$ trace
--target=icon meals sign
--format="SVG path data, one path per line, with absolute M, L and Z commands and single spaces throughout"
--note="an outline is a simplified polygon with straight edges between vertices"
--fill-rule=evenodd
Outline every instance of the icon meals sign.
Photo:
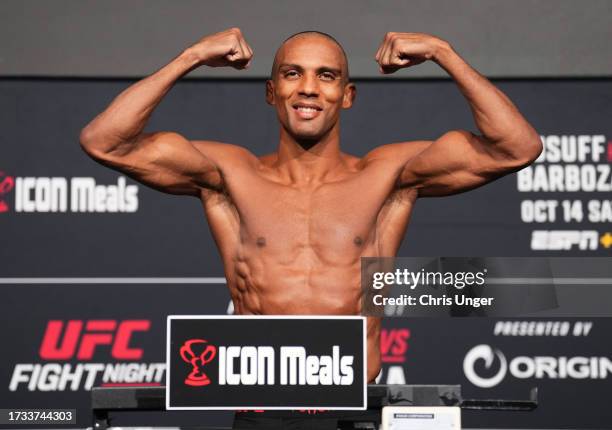
M 362 410 L 366 408 L 367 383 L 366 372 L 366 330 L 364 317 L 353 316 L 169 316 L 167 322 L 167 358 L 166 409 L 327 409 Z

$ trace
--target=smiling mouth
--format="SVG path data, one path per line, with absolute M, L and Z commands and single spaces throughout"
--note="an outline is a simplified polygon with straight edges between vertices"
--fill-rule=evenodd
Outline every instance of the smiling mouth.
M 319 115 L 322 110 L 320 107 L 312 105 L 297 104 L 293 105 L 293 109 L 297 112 L 298 116 L 303 119 L 312 119 Z

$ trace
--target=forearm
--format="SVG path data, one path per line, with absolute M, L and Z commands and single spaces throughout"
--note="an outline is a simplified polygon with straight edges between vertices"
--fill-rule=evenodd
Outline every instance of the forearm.
M 449 44 L 442 42 L 433 59 L 437 63 L 453 78 L 461 92 L 468 101 L 473 114 L 476 125 L 484 137 L 495 144 L 500 149 L 511 154 L 522 152 L 524 145 L 535 146 L 539 145 L 539 138 L 537 133 L 507 96 L 487 79 L 476 71 L 455 52 Z
M 116 97 L 110 105 L 84 128 L 81 134 L 81 144 L 90 151 L 99 152 L 108 152 L 114 150 L 121 144 L 134 142 L 144 129 L 152 113 L 157 106 L 176 81 L 198 65 L 198 58 L 190 50 L 186 50 L 168 64 L 152 75 L 132 85 Z

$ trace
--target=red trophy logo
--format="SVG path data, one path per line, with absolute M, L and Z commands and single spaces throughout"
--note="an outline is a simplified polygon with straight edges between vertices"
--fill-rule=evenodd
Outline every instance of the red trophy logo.
M 6 174 L 0 170 L 0 212 L 7 212 L 9 209 L 8 204 L 3 200 L 2 195 L 6 194 L 13 189 L 14 185 L 14 181 L 13 177 L 9 176 L 5 176 Z
M 205 386 L 211 383 L 211 381 L 207 375 L 203 372 L 202 368 L 208 363 L 213 360 L 216 355 L 217 349 L 215 346 L 208 344 L 207 340 L 199 339 L 190 339 L 184 343 L 184 344 L 180 349 L 181 358 L 192 366 L 192 371 L 184 381 L 186 385 L 195 386 Z M 199 353 L 195 351 L 201 351 Z

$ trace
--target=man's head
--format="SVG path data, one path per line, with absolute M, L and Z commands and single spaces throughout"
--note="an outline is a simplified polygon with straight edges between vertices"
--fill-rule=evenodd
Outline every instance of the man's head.
M 315 143 L 328 133 L 338 123 L 341 108 L 350 108 L 355 96 L 355 86 L 349 82 L 348 64 L 346 55 L 340 44 L 332 37 L 324 33 L 308 31 L 295 34 L 284 41 L 275 56 L 270 79 L 267 83 L 266 96 L 267 102 L 276 107 L 278 118 L 285 130 L 299 142 L 311 142 Z

